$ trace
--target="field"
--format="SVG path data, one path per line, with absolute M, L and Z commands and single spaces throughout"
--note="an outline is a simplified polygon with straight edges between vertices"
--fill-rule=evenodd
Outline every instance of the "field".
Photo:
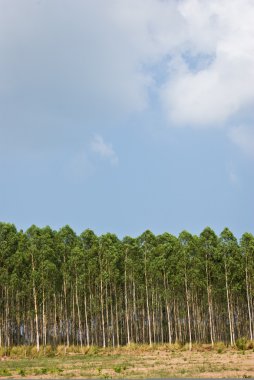
M 205 346 L 197 346 L 190 352 L 187 347 L 161 346 L 156 347 L 140 346 L 126 347 L 115 349 L 83 348 L 83 353 L 75 352 L 75 347 L 65 354 L 60 350 L 56 351 L 52 354 L 49 349 L 37 355 L 34 350 L 23 353 L 22 348 L 14 350 L 9 356 L 2 356 L 0 364 L 0 378 L 23 378 L 27 377 L 36 379 L 53 378 L 57 379 L 64 378 L 86 378 L 117 379 L 126 378 L 130 379 L 151 378 L 185 377 L 216 378 L 220 377 L 235 378 L 254 378 L 254 354 L 253 350 L 244 350 L 230 349 L 222 346 L 212 349 L 207 345 Z

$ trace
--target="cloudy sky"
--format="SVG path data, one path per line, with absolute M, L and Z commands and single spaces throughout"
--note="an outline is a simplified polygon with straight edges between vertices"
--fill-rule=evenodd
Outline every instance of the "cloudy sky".
M 78 233 L 89 227 L 99 234 L 110 231 L 119 234 L 136 236 L 148 228 L 157 234 L 166 231 L 176 234 L 185 229 L 198 234 L 208 225 L 218 233 L 227 225 L 238 237 L 245 231 L 254 232 L 254 222 L 254 2 L 250 0 L 24 0 L 0 0 L 0 220 L 16 223 L 18 228 L 27 229 L 32 223 L 40 226 L 49 225 L 56 229 L 69 223 Z

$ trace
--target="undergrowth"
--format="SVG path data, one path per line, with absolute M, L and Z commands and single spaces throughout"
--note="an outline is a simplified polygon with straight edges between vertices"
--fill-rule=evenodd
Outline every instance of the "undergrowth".
M 16 346 L 5 348 L 7 347 L 0 347 L 0 357 L 2 358 L 6 357 L 13 358 L 28 358 L 51 357 L 58 357 L 74 355 L 85 355 L 89 356 L 104 355 L 114 355 L 116 354 L 136 352 L 138 353 L 154 351 L 168 351 L 170 352 L 185 351 L 189 350 L 189 345 L 177 343 L 171 344 L 155 344 L 151 345 L 131 343 L 129 345 L 118 347 L 108 347 L 104 348 L 96 346 L 80 346 L 72 345 L 68 347 L 64 345 L 53 346 L 49 345 L 45 346 L 41 346 L 39 352 L 35 346 Z M 242 351 L 254 349 L 254 341 L 251 341 L 244 337 L 237 340 L 235 347 L 230 347 L 221 342 L 216 342 L 213 347 L 211 344 L 202 344 L 194 343 L 192 346 L 192 351 L 204 352 L 207 351 L 217 351 L 217 353 L 222 353 L 230 349 L 237 349 Z

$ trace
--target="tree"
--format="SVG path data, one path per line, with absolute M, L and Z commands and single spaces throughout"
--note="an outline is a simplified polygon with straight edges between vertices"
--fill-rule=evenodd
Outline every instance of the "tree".
M 211 228 L 207 227 L 203 231 L 200 235 L 200 249 L 205 261 L 205 272 L 207 299 L 208 303 L 209 323 L 210 337 L 212 345 L 214 347 L 215 337 L 215 326 L 214 319 L 213 296 L 213 290 L 215 274 L 217 269 L 216 264 L 216 260 L 218 243 L 218 239 L 215 233 Z
M 228 315 L 230 338 L 230 342 L 231 346 L 235 345 L 235 321 L 234 298 L 234 294 L 237 290 L 237 284 L 236 280 L 240 271 L 241 273 L 241 260 L 239 247 L 236 239 L 231 231 L 227 228 L 225 228 L 220 235 L 219 244 L 219 248 L 222 259 L 224 264 L 225 284 L 227 303 Z
M 245 273 L 245 279 L 246 293 L 247 303 L 249 322 L 249 336 L 252 341 L 254 335 L 253 324 L 254 315 L 253 311 L 254 279 L 254 236 L 249 233 L 245 233 L 242 237 L 240 242 L 240 246 L 244 261 Z

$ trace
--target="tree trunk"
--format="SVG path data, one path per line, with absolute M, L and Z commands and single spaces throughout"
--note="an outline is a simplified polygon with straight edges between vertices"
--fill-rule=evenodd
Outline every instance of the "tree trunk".
M 253 336 L 252 319 L 251 310 L 250 303 L 251 305 L 250 298 L 249 286 L 248 275 L 247 263 L 246 261 L 245 274 L 246 285 L 247 301 L 248 310 L 249 322 L 249 326 L 250 340 L 253 340 Z
M 230 300 L 229 293 L 228 280 L 228 276 L 226 262 L 225 265 L 225 273 L 226 291 L 227 299 L 228 317 L 229 321 L 230 337 L 230 343 L 232 347 L 234 345 L 233 336 L 233 331 L 232 322 L 231 313 Z
M 127 277 L 126 268 L 127 254 L 127 250 L 126 248 L 125 255 L 125 261 L 124 278 L 124 282 L 125 296 L 124 294 L 125 302 L 125 318 L 126 322 L 127 338 L 127 344 L 130 345 L 130 338 L 129 321 L 128 303 L 127 286 Z
M 209 277 L 208 268 L 207 257 L 206 259 L 206 284 L 207 292 L 208 306 L 209 318 L 210 336 L 212 347 L 214 347 L 214 338 L 213 329 L 212 312 L 212 307 L 211 290 L 211 286 L 209 282 Z
M 86 334 L 86 343 L 88 347 L 90 346 L 90 342 L 89 327 L 88 322 L 87 307 L 87 303 L 86 294 L 85 292 L 84 298 L 85 314 L 85 318 Z
M 37 298 L 37 294 L 35 285 L 35 281 L 34 277 L 35 273 L 35 267 L 33 253 L 31 254 L 32 260 L 32 264 L 33 282 L 33 292 L 34 306 L 35 316 L 36 334 L 36 345 L 37 351 L 38 353 L 40 349 L 39 336 L 39 330 L 38 313 Z
M 102 330 L 102 334 L 103 346 L 105 349 L 106 345 L 105 332 L 105 328 L 104 311 L 104 307 L 103 294 L 103 290 L 102 277 L 101 275 L 100 284 L 100 294 L 101 310 L 101 318 Z
M 191 325 L 190 312 L 189 297 L 189 293 L 187 280 L 186 267 L 185 270 L 185 286 L 186 298 L 187 312 L 188 322 L 189 340 L 189 350 L 192 350 L 192 338 Z
M 152 346 L 152 342 L 151 325 L 150 313 L 149 302 L 148 286 L 147 275 L 147 258 L 146 249 L 145 252 L 145 281 L 146 299 L 147 314 L 148 324 L 148 331 L 149 341 L 149 345 Z
M 77 272 L 76 275 L 75 293 L 76 297 L 76 303 L 78 314 L 78 318 L 79 334 L 80 345 L 81 347 L 83 346 L 82 335 L 82 328 L 81 323 L 80 310 L 78 294 L 78 287 Z

